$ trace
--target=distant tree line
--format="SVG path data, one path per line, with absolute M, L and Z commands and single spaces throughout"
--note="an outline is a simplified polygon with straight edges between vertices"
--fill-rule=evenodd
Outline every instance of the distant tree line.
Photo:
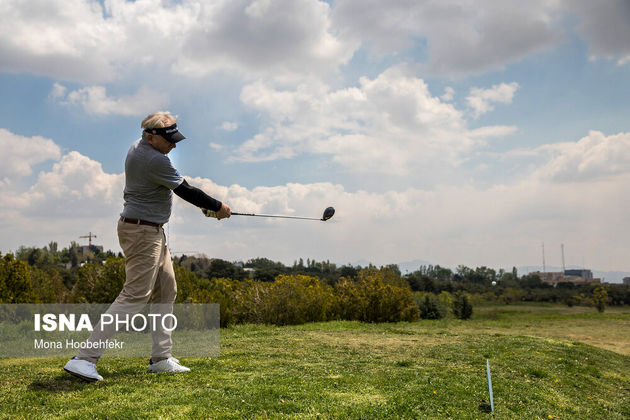
M 455 270 L 438 266 L 423 266 L 413 272 L 402 275 L 397 265 L 380 267 L 338 266 L 328 261 L 298 260 L 290 266 L 264 258 L 257 258 L 242 262 L 232 262 L 200 256 L 182 256 L 174 258 L 174 268 L 178 283 L 178 302 L 221 304 L 221 321 L 224 326 L 231 323 L 256 322 L 281 325 L 306 322 L 342 319 L 375 322 L 441 318 L 449 314 L 462 319 L 471 318 L 473 305 L 487 303 L 507 304 L 526 301 L 541 302 L 563 302 L 569 305 L 588 305 L 603 311 L 607 305 L 622 305 L 630 303 L 630 286 L 560 283 L 556 288 L 543 282 L 535 273 L 519 277 L 515 268 L 508 272 L 485 267 L 471 268 L 460 266 Z M 0 255 L 0 303 L 111 303 L 119 293 L 125 280 L 124 258 L 111 252 L 91 252 L 84 256 L 76 243 L 61 250 L 52 242 L 44 248 L 21 248 L 14 254 Z
M 209 279 L 197 275 L 177 263 L 174 268 L 178 284 L 177 303 L 220 303 L 222 326 L 237 323 L 262 323 L 280 325 L 332 320 L 355 320 L 369 322 L 413 321 L 419 319 L 419 311 L 410 288 L 400 277 L 385 269 L 372 268 L 359 271 L 355 278 L 341 278 L 333 287 L 318 277 L 303 275 L 279 275 L 272 281 L 213 277 Z M 74 284 L 67 288 L 56 268 L 31 266 L 25 261 L 17 259 L 11 254 L 0 256 L 0 303 L 111 303 L 121 290 L 125 279 L 124 257 L 110 257 L 102 262 L 93 262 L 80 265 L 73 273 Z
M 619 305 L 630 304 L 630 286 L 619 284 L 588 284 L 560 283 L 556 286 L 544 283 L 536 273 L 519 276 L 515 266 L 509 272 L 503 269 L 497 270 L 486 267 L 478 267 L 474 269 L 461 265 L 454 270 L 436 265 L 421 266 L 418 270 L 403 275 L 396 264 L 384 266 L 405 281 L 413 292 L 426 292 L 438 295 L 442 292 L 453 294 L 460 292 L 470 295 L 476 303 L 496 303 L 541 302 L 564 303 L 570 306 L 575 305 L 596 306 L 592 298 L 595 290 L 602 288 L 607 292 L 606 305 Z M 259 281 L 272 281 L 279 275 L 305 275 L 318 277 L 330 285 L 334 285 L 342 278 L 354 278 L 364 267 L 348 265 L 338 266 L 328 261 L 319 262 L 309 259 L 295 261 L 291 267 L 265 258 L 260 258 L 234 263 L 224 260 L 182 255 L 175 259 L 175 263 L 193 272 L 200 278 L 230 278 L 240 280 L 250 277 Z
M 438 294 L 442 292 L 465 292 L 473 296 L 473 302 L 484 303 L 494 303 L 541 302 L 564 303 L 569 306 L 578 305 L 592 306 L 600 310 L 609 305 L 625 305 L 630 304 L 630 286 L 621 284 L 605 284 L 587 283 L 577 284 L 569 282 L 560 283 L 556 286 L 543 282 L 538 274 L 532 273 L 519 277 L 516 267 L 509 271 L 480 267 L 473 269 L 459 265 L 455 271 L 438 266 L 423 266 L 418 270 L 403 277 L 414 291 Z
M 59 250 L 57 242 L 52 241 L 46 246 L 42 248 L 21 246 L 15 253 L 15 258 L 26 262 L 30 265 L 42 268 L 63 265 L 68 268 L 76 267 L 83 262 L 101 262 L 109 258 L 117 255 L 109 250 L 104 252 L 92 245 L 87 252 L 83 252 L 83 247 L 73 240 L 68 247 Z M 118 253 L 118 256 L 122 257 L 122 253 Z
M 202 278 L 228 278 L 239 280 L 250 278 L 257 281 L 268 282 L 274 281 L 278 275 L 302 275 L 318 277 L 333 286 L 341 277 L 350 278 L 355 277 L 362 267 L 349 265 L 338 266 L 328 261 L 318 261 L 307 258 L 306 262 L 301 258 L 295 261 L 292 266 L 286 266 L 280 262 L 276 262 L 266 258 L 257 258 L 251 259 L 246 262 L 231 262 L 220 259 L 212 259 L 204 257 L 182 255 L 174 260 L 175 264 L 185 268 Z M 401 275 L 396 265 L 394 272 Z

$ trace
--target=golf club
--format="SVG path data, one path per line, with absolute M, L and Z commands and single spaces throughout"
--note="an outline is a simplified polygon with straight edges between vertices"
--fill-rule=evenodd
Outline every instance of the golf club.
M 232 212 L 231 215 L 242 216 L 258 217 L 277 218 L 298 219 L 305 220 L 309 220 L 326 221 L 333 217 L 335 210 L 333 207 L 329 207 L 324 210 L 323 216 L 321 218 L 305 217 L 298 216 L 276 215 L 246 213 Z M 202 209 L 202 212 L 208 217 L 216 217 L 216 212 L 206 209 Z

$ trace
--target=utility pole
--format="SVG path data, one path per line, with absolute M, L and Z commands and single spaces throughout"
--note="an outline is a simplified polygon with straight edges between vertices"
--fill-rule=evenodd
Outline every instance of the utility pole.
M 564 244 L 561 244 L 562 263 L 562 270 L 563 274 L 564 274 L 566 270 L 565 263 L 564 246 Z
M 89 247 L 91 250 L 92 244 L 92 238 L 96 238 L 98 237 L 90 232 L 88 233 L 90 234 L 83 236 L 78 237 L 81 238 L 88 238 L 89 242 Z
M 543 269 L 543 273 L 547 272 L 546 271 L 545 255 L 544 242 L 542 244 L 542 255 Z

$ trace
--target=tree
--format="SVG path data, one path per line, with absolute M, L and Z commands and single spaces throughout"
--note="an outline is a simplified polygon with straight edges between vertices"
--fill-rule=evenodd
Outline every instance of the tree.
M 49 253 L 55 257 L 58 257 L 59 253 L 58 248 L 58 243 L 54 241 L 51 241 L 48 245 L 47 250 Z
M 95 267 L 98 273 L 95 280 L 91 303 L 109 303 L 114 301 L 121 291 L 123 287 L 126 278 L 125 263 L 124 258 L 108 258 L 104 265 L 98 264 L 94 264 Z
M 34 293 L 35 293 L 37 302 L 46 303 L 69 303 L 70 291 L 64 284 L 63 279 L 56 268 L 49 268 L 46 270 L 40 269 L 36 267 L 29 267 Z
M 399 266 L 396 264 L 388 264 L 390 265 L 386 265 L 385 268 L 389 269 L 391 272 L 395 274 L 399 277 L 401 277 L 401 272 Z
M 543 287 L 543 283 L 539 275 L 534 273 L 521 277 L 520 282 L 520 286 L 524 288 L 539 288 Z
M 449 268 L 445 268 L 438 265 L 434 266 L 429 266 L 427 270 L 427 274 L 431 277 L 437 281 L 442 282 L 447 282 L 453 279 L 453 272 Z
M 81 247 L 76 241 L 72 241 L 69 247 L 62 250 L 62 258 L 65 257 L 67 262 L 70 262 L 72 267 L 78 266 L 81 260 L 80 255 L 80 251 Z
M 13 254 L 6 254 L 0 261 L 0 302 L 5 303 L 33 303 L 36 299 L 33 289 L 28 266 L 24 261 L 14 259 Z
M 254 279 L 256 280 L 269 282 L 274 281 L 277 276 L 286 272 L 286 267 L 281 263 L 272 261 L 266 258 L 256 258 L 248 261 L 245 265 L 246 267 L 255 269 L 254 274 Z M 311 263 L 310 259 L 307 259 L 309 266 Z
M 79 268 L 77 272 L 77 280 L 72 290 L 72 301 L 75 303 L 94 303 L 94 297 L 95 285 L 97 282 L 99 277 L 99 273 L 95 264 L 89 263 L 91 264 L 86 264 Z
M 608 300 L 608 295 L 605 287 L 599 286 L 593 290 L 593 302 L 599 313 L 604 313 Z
M 458 292 L 455 297 L 453 305 L 453 312 L 456 318 L 464 320 L 472 318 L 473 308 L 469 298 L 467 294 L 462 292 Z
M 420 312 L 420 319 L 440 319 L 445 317 L 447 312 L 446 308 L 435 295 L 431 293 L 428 293 L 423 296 L 425 297 L 420 297 L 417 301 Z
M 417 270 L 410 274 L 405 275 L 404 278 L 409 284 L 413 292 L 414 291 L 422 291 L 434 293 L 437 291 L 436 282 L 435 280 L 420 270 Z
M 244 270 L 240 267 L 235 266 L 233 263 L 220 259 L 213 259 L 211 262 L 209 267 L 206 272 L 208 279 L 217 278 L 230 278 L 236 280 L 240 280 L 244 279 L 246 275 Z
M 344 265 L 340 267 L 339 272 L 339 273 L 341 277 L 350 278 L 354 278 L 360 270 L 360 267 L 354 267 L 351 265 Z
M 465 266 L 461 265 L 457 267 L 457 273 L 460 277 L 463 282 L 469 283 L 480 284 L 484 284 L 488 285 L 492 283 L 491 282 L 496 280 L 496 271 L 492 269 L 485 267 L 478 267 L 474 270 Z

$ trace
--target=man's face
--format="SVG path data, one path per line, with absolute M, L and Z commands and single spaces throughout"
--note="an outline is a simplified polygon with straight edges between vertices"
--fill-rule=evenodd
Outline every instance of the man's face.
M 153 147 L 153 148 L 166 155 L 173 149 L 176 147 L 176 144 L 169 142 L 160 135 L 151 134 L 147 134 L 147 140 Z M 168 126 L 174 124 L 174 122 L 170 121 L 164 126 Z

